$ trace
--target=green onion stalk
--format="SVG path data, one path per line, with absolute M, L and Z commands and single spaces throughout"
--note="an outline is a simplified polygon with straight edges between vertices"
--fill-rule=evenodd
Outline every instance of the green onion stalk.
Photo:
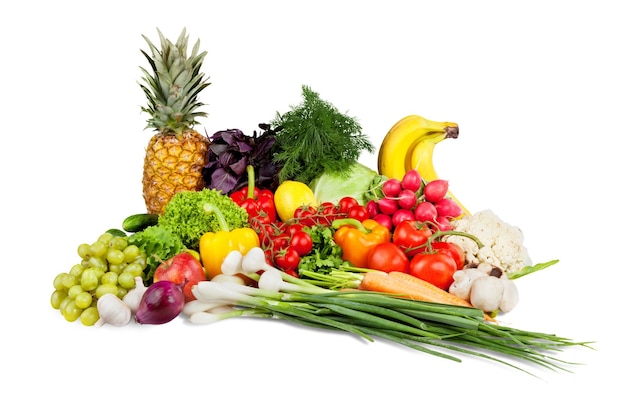
M 579 342 L 552 334 L 522 330 L 486 321 L 481 309 L 412 300 L 383 293 L 355 290 L 334 291 L 326 287 L 334 283 L 357 280 L 358 272 L 336 272 L 326 275 L 319 274 L 310 280 L 290 275 L 266 264 L 261 251 L 254 249 L 244 256 L 235 251 L 226 258 L 224 266 L 229 274 L 243 274 L 256 281 L 258 286 L 249 286 L 238 283 L 203 281 L 197 284 L 193 290 L 199 310 L 188 314 L 192 323 L 209 323 L 233 317 L 255 317 L 280 319 L 311 327 L 341 331 L 354 334 L 372 342 L 377 338 L 393 342 L 421 352 L 458 362 L 462 362 L 461 355 L 475 356 L 502 364 L 533 375 L 530 371 L 512 360 L 553 370 L 569 371 L 565 366 L 574 364 L 557 358 L 553 354 L 567 347 L 578 346 L 590 348 L 591 342 Z M 202 311 L 203 304 L 209 307 L 221 306 L 221 310 Z

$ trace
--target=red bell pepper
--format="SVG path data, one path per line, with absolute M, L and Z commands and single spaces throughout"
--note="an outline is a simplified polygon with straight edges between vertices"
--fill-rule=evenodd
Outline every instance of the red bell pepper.
M 270 224 L 276 221 L 277 214 L 274 201 L 274 195 L 272 191 L 265 189 L 262 190 L 255 186 L 254 168 L 251 164 L 247 166 L 248 180 L 248 186 L 230 194 L 231 199 L 238 205 L 246 210 L 251 220 L 255 219 L 263 224 Z

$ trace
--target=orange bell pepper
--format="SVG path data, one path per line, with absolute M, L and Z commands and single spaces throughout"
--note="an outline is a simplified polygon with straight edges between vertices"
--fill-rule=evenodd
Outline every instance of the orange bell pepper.
M 361 222 L 355 219 L 349 218 L 335 220 L 332 225 L 336 230 L 333 236 L 334 241 L 341 247 L 343 254 L 342 258 L 358 268 L 366 268 L 368 255 L 373 248 L 380 243 L 389 242 L 392 237 L 388 228 L 371 219 L 367 219 Z

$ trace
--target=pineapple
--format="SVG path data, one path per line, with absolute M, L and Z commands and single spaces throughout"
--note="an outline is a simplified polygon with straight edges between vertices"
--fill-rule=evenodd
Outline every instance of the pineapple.
M 140 108 L 150 116 L 146 129 L 151 128 L 157 132 L 151 139 L 146 150 L 143 171 L 143 195 L 148 213 L 162 214 L 165 206 L 173 195 L 181 191 L 201 190 L 204 186 L 202 170 L 207 161 L 209 140 L 204 136 L 193 129 L 197 118 L 207 114 L 198 110 L 203 104 L 198 101 L 198 94 L 210 84 L 200 70 L 206 52 L 199 53 L 199 39 L 195 44 L 189 57 L 187 55 L 188 37 L 184 28 L 175 44 L 164 37 L 161 31 L 157 29 L 161 45 L 160 51 L 146 36 L 142 36 L 149 45 L 151 54 L 141 51 L 150 63 L 152 73 L 141 67 L 144 76 L 140 85 L 148 100 L 148 106 Z

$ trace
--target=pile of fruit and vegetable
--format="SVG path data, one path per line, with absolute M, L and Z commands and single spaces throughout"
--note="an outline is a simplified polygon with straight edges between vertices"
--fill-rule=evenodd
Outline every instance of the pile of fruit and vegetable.
M 147 98 L 148 127 L 155 131 L 146 149 L 143 179 L 144 211 L 130 211 L 127 219 L 112 222 L 120 225 L 77 247 L 78 259 L 70 269 L 54 277 L 51 304 L 68 321 L 91 326 L 159 325 L 180 318 L 195 326 L 233 317 L 254 317 L 294 322 L 305 326 L 348 332 L 368 340 L 383 339 L 433 355 L 459 361 L 459 356 L 473 355 L 521 369 L 512 359 L 554 369 L 563 369 L 562 361 L 552 355 L 566 347 L 589 345 L 552 334 L 518 329 L 499 324 L 497 316 L 513 310 L 520 299 L 514 280 L 554 264 L 556 260 L 532 264 L 524 244 L 522 230 L 503 221 L 490 209 L 471 214 L 448 189 L 448 181 L 439 178 L 433 167 L 433 152 L 437 142 L 460 135 L 457 123 L 436 122 L 413 114 L 401 119 L 388 131 L 378 151 L 378 171 L 359 163 L 360 154 L 376 150 L 356 119 L 336 109 L 308 86 L 302 86 L 302 102 L 258 125 L 259 130 L 247 134 L 238 129 L 224 129 L 208 137 L 194 128 L 199 118 L 205 116 L 199 96 L 210 84 L 201 67 L 206 53 L 199 50 L 199 40 L 188 55 L 188 37 L 184 29 L 175 43 L 160 35 L 159 47 L 144 37 L 150 49 L 142 52 L 150 66 L 142 69 L 140 85 Z

